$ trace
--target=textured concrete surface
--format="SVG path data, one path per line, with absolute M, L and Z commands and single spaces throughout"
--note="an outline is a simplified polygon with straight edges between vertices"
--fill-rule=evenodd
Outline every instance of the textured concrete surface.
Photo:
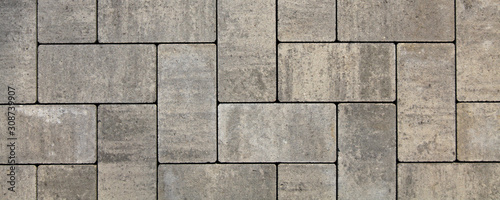
M 333 164 L 282 164 L 278 166 L 278 199 L 335 199 L 336 197 L 336 166 Z
M 43 200 L 54 199 L 96 199 L 96 165 L 42 165 L 38 167 L 37 174 L 37 199 Z
M 35 165 L 18 165 L 12 166 L 4 165 L 0 167 L 1 171 L 5 173 L 4 177 L 9 177 L 0 184 L 1 195 L 1 199 L 18 200 L 36 199 L 36 189 L 37 185 L 36 183 L 37 169 Z

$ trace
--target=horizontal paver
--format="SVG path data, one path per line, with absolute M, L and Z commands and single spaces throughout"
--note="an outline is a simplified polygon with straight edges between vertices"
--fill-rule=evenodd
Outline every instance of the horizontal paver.
M 219 122 L 218 145 L 219 161 L 224 162 L 334 162 L 336 159 L 336 108 L 334 104 L 221 104 L 219 107 Z
M 4 113 L 0 119 L 3 123 L 0 124 L 0 129 L 5 131 L 4 137 L 0 137 L 1 144 L 6 148 L 0 148 L 0 157 L 1 163 L 7 163 L 12 161 L 16 163 L 94 163 L 96 160 L 96 107 L 93 105 L 25 105 L 11 106 L 12 110 L 6 105 L 2 105 L 0 109 Z
M 96 186 L 96 165 L 42 165 L 38 167 L 37 174 L 37 198 L 42 200 L 47 199 L 97 199 Z
M 217 127 L 216 114 L 217 105 L 216 96 L 216 49 L 215 45 L 160 45 L 158 54 L 159 58 L 158 89 L 158 154 L 160 162 L 216 162 L 216 138 Z
M 39 46 L 39 52 L 38 83 L 39 101 L 42 103 L 131 103 L 152 102 L 156 102 L 156 52 L 154 45 L 51 45 L 49 46 Z
M 401 161 L 451 161 L 455 160 L 455 137 L 456 133 L 455 124 L 455 69 L 454 44 L 398 44 L 398 75 L 398 97 L 397 101 L 398 107 L 398 156 Z
M 310 44 L 289 44 L 281 43 L 279 46 L 279 61 L 278 68 L 279 84 L 278 82 L 279 90 L 278 97 L 280 101 L 394 101 L 395 97 L 395 46 L 391 44 Z
M 0 185 L 1 195 L 1 199 L 15 200 L 19 200 L 36 199 L 36 166 L 32 165 L 1 165 L 0 170 L 3 172 L 2 177 L 2 181 Z
M 280 164 L 278 167 L 278 199 L 336 199 L 336 166 L 333 164 Z
M 256 164 L 238 165 L 226 164 L 222 165 L 218 164 L 187 165 L 183 164 L 175 165 L 159 165 L 158 179 L 158 199 L 162 200 L 177 199 L 216 199 L 225 200 L 240 199 L 245 200 L 256 199 L 267 200 L 276 199 L 276 168 L 274 164 Z

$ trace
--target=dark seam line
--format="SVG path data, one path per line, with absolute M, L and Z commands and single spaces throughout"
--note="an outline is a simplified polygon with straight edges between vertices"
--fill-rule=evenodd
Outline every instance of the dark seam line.
M 398 150 L 399 152 L 398 145 L 398 103 L 397 105 L 398 99 L 398 70 L 397 72 L 398 66 L 398 43 L 394 43 L 395 47 L 395 132 L 396 136 L 395 141 L 395 148 L 396 152 L 395 153 L 396 157 L 395 159 L 396 163 L 395 164 L 395 199 L 398 199 L 398 165 L 397 167 L 398 161 L 398 155 L 399 157 Z
M 500 101 L 456 101 L 456 103 L 479 103 L 483 104 L 488 103 L 500 103 Z
M 99 125 L 99 104 L 94 105 L 96 106 L 96 164 L 96 199 L 98 199 L 99 183 L 99 127 L 98 129 Z
M 278 58 L 279 54 L 278 50 L 280 41 L 279 42 L 278 33 L 278 22 L 279 18 L 278 13 L 278 0 L 276 0 L 275 3 L 275 34 L 276 38 L 275 43 L 275 67 L 276 73 L 275 82 L 275 88 L 276 92 L 275 97 L 275 102 L 280 102 L 279 97 L 279 60 Z
M 215 44 L 215 42 L 119 42 L 117 43 L 39 43 L 39 45 L 46 45 L 50 46 L 57 45 L 76 45 L 74 46 L 81 45 L 149 45 L 168 44 Z
M 35 29 L 36 35 L 36 46 L 35 50 L 36 52 L 35 57 L 36 77 L 36 88 L 35 86 L 36 93 L 35 103 L 39 102 L 38 101 L 39 95 L 39 91 L 38 87 L 39 87 L 38 81 L 39 83 L 39 78 L 38 73 L 39 75 L 38 66 L 38 57 L 39 59 L 38 50 L 39 46 L 38 39 L 38 0 L 36 2 L 36 19 L 35 23 L 36 25 Z
M 446 43 L 453 43 L 456 41 L 337 41 L 337 40 L 333 42 L 331 41 L 280 41 L 280 43 L 330 43 L 334 44 L 337 43 L 348 43 L 346 44 L 355 43 L 380 43 L 385 44 L 390 43 L 388 44 L 395 43 L 439 43 L 437 44 Z
M 346 101 L 323 101 L 325 102 L 319 101 L 303 101 L 299 102 L 278 102 L 280 103 L 272 102 L 221 102 L 218 104 L 303 104 L 307 103 L 314 104 L 329 104 L 348 103 L 364 103 L 383 104 L 391 104 L 395 102 L 393 101 L 356 101 L 352 102 Z
M 216 105 L 215 109 L 216 113 L 216 119 L 215 124 L 216 130 L 216 161 L 214 162 L 218 163 L 219 161 L 219 141 L 218 143 L 219 135 L 219 129 L 218 125 L 219 119 L 219 110 L 218 112 L 219 99 L 218 101 L 219 95 L 218 88 L 219 88 L 218 84 L 219 80 L 218 73 L 218 68 L 219 64 L 218 59 L 218 40 L 219 42 L 218 33 L 218 1 L 216 0 L 215 3 L 216 3 L 215 7 L 216 33 L 216 39 L 215 43 L 216 51 L 216 59 L 215 57 L 216 63 L 215 70 L 216 70 L 215 74 L 216 78 L 215 82 L 216 86 L 215 90 L 216 100 Z
M 159 101 L 159 92 L 158 94 L 159 86 L 159 78 L 158 80 L 159 74 L 158 76 L 159 68 L 159 44 L 154 45 L 156 46 L 156 146 L 155 151 L 156 149 L 156 162 L 157 160 L 156 167 L 156 193 L 156 199 L 158 200 L 159 196 L 158 193 L 159 177 L 158 173 L 159 169 L 158 167 L 159 159 L 159 141 L 158 143 L 159 137 L 159 131 L 158 133 L 159 127 L 159 117 L 158 119 L 159 107 L 158 105 Z
M 500 161 L 403 161 L 398 163 L 418 164 L 420 163 L 422 164 L 441 163 L 448 163 L 446 164 L 455 163 L 459 163 L 457 164 L 464 163 L 496 163 L 496 164 L 500 163 Z
M 338 23 L 338 0 L 335 0 L 335 42 L 339 42 L 338 37 L 338 26 L 339 28 Z M 338 194 L 337 197 L 338 199 Z
M 280 199 L 279 198 L 279 186 L 278 188 L 279 180 L 279 170 L 278 172 L 279 163 L 276 163 L 275 166 L 276 173 L 275 182 L 276 183 L 275 187 L 276 193 L 275 191 L 276 195 L 276 200 Z
M 17 163 L 13 166 L 18 165 L 38 165 L 36 166 L 41 165 L 96 165 L 95 161 L 94 163 Z M 9 166 L 13 165 L 13 164 L 4 163 L 1 163 L 0 166 Z
M 99 28 L 98 15 L 99 17 L 98 13 L 98 9 L 99 5 L 98 0 L 96 0 L 95 3 L 96 3 L 95 8 L 96 6 L 96 17 L 95 15 L 96 19 L 96 39 L 95 44 L 98 44 L 99 42 L 99 36 L 98 32 Z
M 456 18 L 456 0 L 454 2 L 454 35 L 455 39 L 454 48 L 454 66 L 455 72 L 454 70 L 455 88 L 455 121 L 455 161 L 458 161 L 458 125 L 457 127 L 458 120 L 457 109 L 458 105 L 457 86 L 457 47 L 456 43 L 457 37 L 456 38 L 457 32 L 456 25 L 457 27 Z
M 339 110 L 339 104 L 337 103 L 335 104 L 336 110 L 336 136 L 335 140 L 336 144 L 336 165 L 336 181 L 335 179 L 336 184 L 335 191 L 336 195 L 336 199 L 339 199 L 338 184 L 340 183 L 338 182 L 339 176 L 339 161 L 338 159 L 340 151 L 339 148 L 339 132 L 338 134 L 339 127 L 338 123 L 339 119 L 339 114 L 338 116 Z
M 37 197 L 34 199 L 38 199 L 38 166 L 35 166 L 35 182 L 36 180 L 35 185 L 35 189 L 36 189 L 35 193 L 35 197 Z
M 156 105 L 156 103 L 105 103 L 93 102 L 89 102 L 87 103 L 29 103 L 21 104 L 8 104 L 4 103 L 0 104 L 0 106 L 5 105 L 92 105 L 96 104 L 105 105 Z

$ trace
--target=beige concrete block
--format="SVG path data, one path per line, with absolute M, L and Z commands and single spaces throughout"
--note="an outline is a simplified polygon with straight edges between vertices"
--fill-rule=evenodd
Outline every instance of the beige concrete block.
M 96 165 L 42 165 L 38 167 L 37 192 L 37 196 L 39 200 L 60 199 L 97 199 L 96 186 Z

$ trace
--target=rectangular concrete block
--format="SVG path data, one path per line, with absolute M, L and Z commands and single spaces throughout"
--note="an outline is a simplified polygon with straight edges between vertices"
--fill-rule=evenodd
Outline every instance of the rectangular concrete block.
M 457 152 L 458 160 L 463 161 L 500 161 L 500 103 L 459 103 L 457 109 L 457 143 L 458 147 Z
M 36 199 L 36 166 L 32 165 L 1 165 L 0 170 L 6 174 L 2 174 L 2 180 L 0 185 L 1 195 L 1 199 L 16 200 L 21 200 Z
M 497 178 L 500 176 L 500 164 L 496 163 L 442 163 L 408 164 L 403 163 L 398 165 L 398 199 L 413 199 L 417 200 L 424 199 L 441 199 L 445 200 L 464 199 L 500 199 L 500 179 Z
M 396 112 L 395 105 L 391 104 L 339 104 L 338 123 L 338 143 L 339 147 L 338 164 L 338 199 L 396 199 Z
M 278 39 L 281 41 L 335 41 L 336 37 L 336 0 L 278 0 Z
M 398 156 L 401 161 L 451 161 L 455 160 L 455 76 L 454 48 L 453 44 L 398 44 L 398 91 Z
M 279 84 L 278 82 L 279 90 L 278 97 L 280 101 L 393 101 L 395 98 L 395 46 L 391 44 L 297 44 L 294 43 L 290 44 L 281 43 L 279 46 L 279 61 L 278 68 Z
M 78 0 L 74 1 L 68 0 L 45 0 L 38 2 L 38 42 L 45 43 L 93 43 L 97 40 L 96 23 L 96 1 L 92 0 Z
M 363 1 L 355 0 L 340 0 L 338 3 L 338 39 L 341 41 L 454 41 L 454 0 L 413 1 L 401 0 L 382 1 L 378 0 L 367 0 Z
M 276 100 L 276 22 L 275 0 L 256 0 L 252 1 L 242 0 L 220 0 L 218 3 L 218 94 L 218 100 L 222 102 L 270 102 Z
M 156 105 L 101 105 L 98 109 L 99 118 L 98 135 L 98 191 L 99 199 L 156 199 L 156 176 L 157 172 L 156 141 Z
M 158 89 L 158 115 L 159 119 L 158 136 L 158 150 L 160 162 L 216 162 L 217 119 L 216 112 L 217 107 L 216 92 L 216 49 L 215 45 L 160 45 L 158 54 L 159 58 Z
M 39 200 L 54 199 L 97 199 L 96 186 L 97 182 L 96 181 L 96 165 L 42 165 L 38 167 L 37 182 L 37 196 Z
M 264 200 L 272 200 L 276 199 L 276 168 L 274 164 L 251 164 L 243 165 L 223 164 L 195 165 L 178 164 L 174 165 L 160 165 L 158 175 L 158 200 L 191 199 L 207 199 L 230 200 L 236 199 L 247 200 L 255 199 Z
M 497 0 L 457 0 L 456 14 L 457 26 L 457 97 L 459 101 L 500 101 L 500 67 L 499 69 L 500 58 L 499 54 L 500 50 L 500 43 L 497 38 L 500 38 L 500 10 L 499 12 L 500 2 Z
M 278 199 L 295 199 L 299 200 L 306 199 L 336 199 L 336 166 L 333 164 L 280 164 L 278 167 Z
M 219 159 L 222 162 L 334 162 L 336 158 L 336 108 L 334 104 L 221 104 L 219 107 L 219 120 L 218 147 Z
M 142 1 L 128 0 L 98 0 L 98 21 L 99 41 L 111 43 L 124 42 L 214 42 L 216 38 L 216 0 L 192 0 L 188 1 L 180 0 L 159 1 L 155 0 L 146 0 Z
M 8 87 L 12 87 L 16 90 L 15 103 L 36 103 L 36 58 L 37 51 L 36 30 L 36 0 L 16 0 L 14 1 L 1 1 L 0 4 L 0 65 L 0 88 L 3 90 L 0 93 L 0 103 L 8 103 Z
M 1 163 L 7 163 L 13 160 L 16 163 L 94 163 L 96 160 L 96 107 L 93 105 L 26 105 L 10 106 L 15 109 L 9 109 L 7 105 L 0 106 L 0 110 L 5 111 L 0 118 L 0 129 L 5 131 L 4 137 L 0 137 L 1 144 L 6 148 L 0 148 L 0 159 Z
M 156 102 L 156 54 L 155 45 L 51 45 L 49 46 L 39 46 L 39 52 L 38 83 L 39 101 L 42 103 L 131 103 Z

